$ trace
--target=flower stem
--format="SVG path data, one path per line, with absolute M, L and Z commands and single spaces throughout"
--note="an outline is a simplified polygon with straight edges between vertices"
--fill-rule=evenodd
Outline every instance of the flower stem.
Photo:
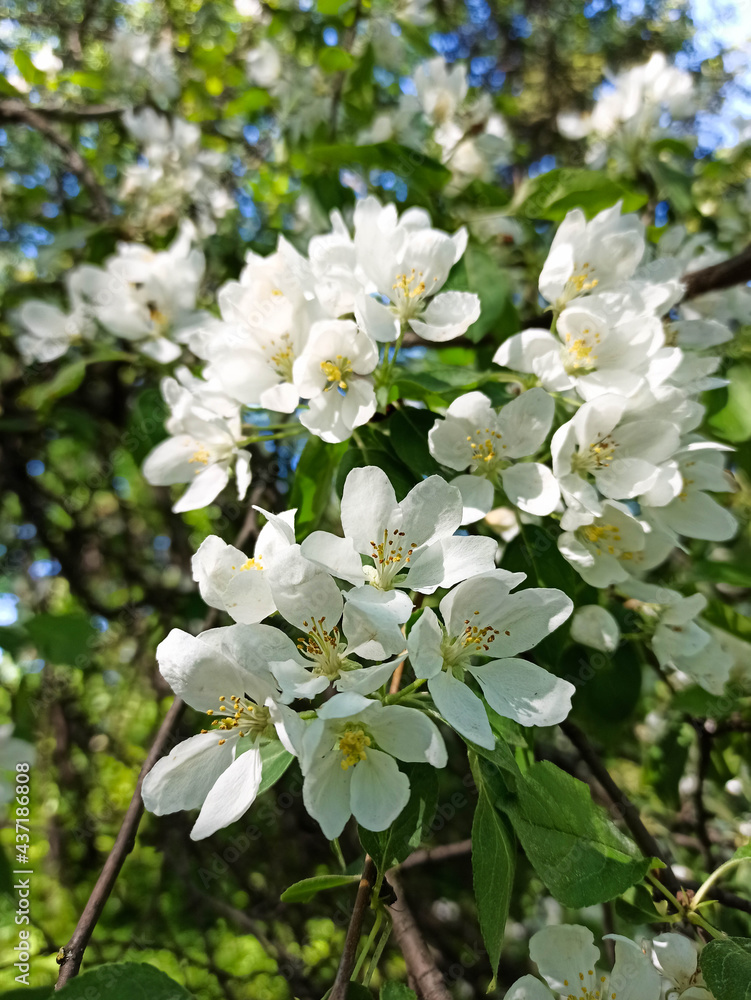
M 384 704 L 388 705 L 397 703 L 417 690 L 426 683 L 426 678 L 419 678 L 407 686 L 394 694 L 390 694 L 386 696 Z
M 692 909 L 696 909 L 698 905 L 702 900 L 711 886 L 728 871 L 745 861 L 751 861 L 751 856 L 746 857 L 733 858 L 718 867 L 705 881 L 696 892 L 692 901 Z
M 364 961 L 377 934 L 383 921 L 383 909 L 379 905 L 373 926 L 367 939 L 363 946 L 352 973 L 351 980 L 356 980 Z

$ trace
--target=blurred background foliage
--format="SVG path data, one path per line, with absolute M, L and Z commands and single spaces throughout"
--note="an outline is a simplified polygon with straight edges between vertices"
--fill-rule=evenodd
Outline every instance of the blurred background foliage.
M 4 309 L 0 364 L 3 499 L 0 508 L 0 717 L 37 748 L 32 774 L 33 986 L 54 982 L 56 952 L 70 934 L 117 832 L 146 752 L 172 696 L 155 669 L 154 647 L 172 626 L 198 631 L 207 612 L 190 577 L 190 556 L 210 532 L 230 539 L 241 529 L 247 508 L 228 497 L 181 517 L 171 513 L 169 490 L 149 487 L 139 472 L 144 456 L 164 435 L 158 365 L 111 350 L 23 369 L 12 341 L 12 309 L 32 294 L 61 302 L 64 274 L 74 263 L 102 261 L 122 238 L 166 247 L 181 214 L 196 215 L 195 204 L 176 201 L 160 217 L 122 196 L 121 179 L 141 153 L 123 122 L 124 108 L 158 106 L 199 126 L 201 148 L 224 155 L 218 178 L 231 203 L 204 244 L 208 264 L 203 305 L 211 304 L 218 285 L 239 272 L 246 250 L 269 253 L 281 232 L 303 250 L 311 234 L 326 229 L 328 211 L 353 205 L 356 191 L 430 209 L 435 227 L 470 226 L 473 241 L 450 286 L 478 292 L 484 313 L 464 343 L 426 354 L 415 348 L 403 375 L 404 394 L 438 407 L 478 383 L 498 342 L 540 318 L 536 282 L 555 224 L 575 205 L 591 215 L 621 198 L 648 222 L 652 245 L 679 226 L 727 255 L 744 247 L 751 217 L 751 141 L 741 116 L 749 107 L 748 66 L 729 43 L 744 40 L 736 9 L 666 0 L 560 0 L 268 3 L 187 0 L 123 3 L 106 0 L 10 0 L 0 8 L 0 292 Z M 292 768 L 240 823 L 199 844 L 189 840 L 189 817 L 146 818 L 87 952 L 87 964 L 144 960 L 165 971 L 201 1000 L 319 997 L 333 980 L 352 903 L 351 889 L 321 894 L 305 905 L 281 903 L 280 892 L 299 877 L 338 870 L 337 860 L 300 804 L 300 776 Z M 698 880 L 751 831 L 748 697 L 713 697 L 693 687 L 676 696 L 631 645 L 610 658 L 558 640 L 547 651 L 551 668 L 577 682 L 574 717 L 597 742 L 620 785 L 639 805 L 656 835 L 669 835 L 681 873 Z M 395 112 L 417 63 L 437 54 L 467 63 L 470 85 L 485 93 L 508 125 L 508 155 L 492 176 L 457 187 L 426 132 L 423 149 L 397 140 L 355 141 L 380 112 Z M 669 568 L 673 584 L 697 586 L 713 599 L 707 619 L 751 641 L 749 511 L 751 504 L 751 317 L 735 316 L 736 335 L 723 362 L 732 384 L 708 398 L 710 431 L 736 447 L 734 510 L 744 526 L 731 547 L 697 542 Z M 642 62 L 659 50 L 695 75 L 703 111 L 629 158 L 611 151 L 590 170 L 585 142 L 564 137 L 556 122 L 560 112 L 590 109 L 606 73 Z M 482 996 L 492 978 L 475 917 L 468 853 L 443 864 L 425 864 L 405 874 L 406 888 L 456 997 Z M 302 531 L 333 527 L 334 465 L 315 438 L 301 455 L 294 443 L 256 448 L 251 501 L 273 510 L 299 505 Z M 527 936 L 560 910 L 526 861 L 520 859 L 496 997 L 527 970 Z M 111 39 L 123 30 L 165 40 L 176 61 L 179 93 L 159 100 L 140 77 L 123 75 L 111 60 Z M 439 807 L 426 847 L 468 838 L 476 796 L 464 753 L 455 740 L 440 780 Z M 405 493 L 430 457 L 404 429 L 375 425 L 362 431 Z M 288 86 L 273 92 L 249 77 L 245 59 L 266 38 L 284 55 Z M 637 936 L 643 913 L 623 903 L 565 914 L 565 918 Z M 535 752 L 582 776 L 581 764 L 553 730 L 538 741 Z M 13 943 L 9 857 L 0 854 L 0 941 Z M 546 554 L 548 585 L 586 589 L 555 552 Z M 503 566 L 529 570 L 529 535 L 510 542 Z M 749 934 L 749 914 L 723 908 L 719 925 L 731 934 Z M 348 871 L 362 866 L 355 832 L 341 838 Z M 389 950 L 383 968 L 390 979 L 405 977 L 403 958 Z M 3 951 L 0 986 L 13 987 L 13 956 Z M 18 119 L 17 103 L 37 113 L 52 132 Z M 35 56 L 50 43 L 61 65 L 52 72 Z M 199 722 L 188 711 L 175 739 L 193 734 Z M 740 873 L 735 889 L 751 890 L 751 877 Z M 7 852 L 13 832 L 6 824 L 0 833 Z

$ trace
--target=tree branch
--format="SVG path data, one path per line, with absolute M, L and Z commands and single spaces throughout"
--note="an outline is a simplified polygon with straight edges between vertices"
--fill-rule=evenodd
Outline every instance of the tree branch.
M 686 288 L 683 300 L 689 300 L 711 291 L 724 289 L 751 281 L 751 244 L 739 254 L 727 260 L 712 266 L 683 275 Z
M 109 219 L 110 211 L 106 196 L 89 165 L 75 148 L 57 129 L 47 117 L 16 99 L 0 99 L 0 121 L 20 123 L 34 129 L 59 148 L 67 160 L 67 164 L 71 171 L 77 175 L 89 192 L 92 201 L 95 216 L 102 221 Z
M 420 1000 L 451 1000 L 451 995 L 409 908 L 400 883 L 396 875 L 389 873 L 389 882 L 398 898 L 390 907 L 393 925 L 393 934 L 404 957 L 411 983 Z
M 55 989 L 59 990 L 79 972 L 84 953 L 96 925 L 101 915 L 128 853 L 132 850 L 138 828 L 144 809 L 141 791 L 143 780 L 164 752 L 173 731 L 179 722 L 185 708 L 184 702 L 176 696 L 160 727 L 139 775 L 133 795 L 118 835 L 71 938 L 61 951 L 61 955 L 58 959 L 60 970 Z M 236 546 L 240 547 L 257 528 L 257 517 L 253 506 L 260 498 L 264 486 L 258 486 L 251 496 L 246 517 L 235 541 Z M 218 616 L 217 609 L 211 608 L 203 621 L 201 631 L 211 628 Z
M 618 808 L 624 822 L 632 834 L 638 846 L 647 857 L 657 857 L 668 866 L 660 872 L 660 879 L 671 892 L 676 893 L 681 886 L 670 864 L 668 856 L 645 826 L 636 807 L 619 787 L 613 779 L 583 732 L 572 721 L 565 721 L 559 724 L 562 731 L 574 746 L 614 806 Z
M 94 104 L 90 105 L 61 107 L 45 107 L 35 106 L 32 112 L 50 120 L 70 123 L 74 123 L 86 121 L 113 120 L 120 118 L 126 109 L 118 106 L 103 104 Z
M 347 990 L 355 963 L 358 944 L 360 939 L 365 912 L 368 906 L 377 874 L 376 865 L 367 854 L 352 914 L 346 935 L 343 949 L 334 983 L 328 1000 L 346 1000 Z

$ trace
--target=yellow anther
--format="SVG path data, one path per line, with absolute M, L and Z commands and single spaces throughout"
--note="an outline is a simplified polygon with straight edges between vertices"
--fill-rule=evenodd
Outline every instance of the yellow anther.
M 354 767 L 361 761 L 366 760 L 367 755 L 364 748 L 371 746 L 371 740 L 362 729 L 350 729 L 342 735 L 339 741 L 338 746 L 343 756 L 341 763 L 341 768 L 346 771 L 350 767 Z

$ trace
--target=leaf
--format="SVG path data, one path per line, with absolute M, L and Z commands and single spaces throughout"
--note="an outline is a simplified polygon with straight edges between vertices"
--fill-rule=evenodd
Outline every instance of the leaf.
M 713 413 L 707 418 L 707 422 L 717 435 L 730 442 L 742 442 L 751 438 L 751 364 L 738 364 L 731 367 L 724 376 L 730 381 L 727 390 L 727 401 L 723 408 Z
M 525 182 L 514 199 L 513 206 L 517 213 L 527 217 L 561 221 L 569 211 L 575 208 L 581 208 L 589 219 L 622 199 L 624 213 L 632 212 L 644 205 L 648 199 L 647 193 L 634 190 L 612 179 L 602 172 L 571 168 L 558 168 Z
M 410 407 L 403 407 L 392 415 L 388 423 L 389 439 L 394 450 L 407 467 L 420 476 L 428 476 L 440 473 L 440 467 L 429 451 L 428 442 L 428 433 L 437 419 L 436 415 L 429 411 Z
M 398 500 L 403 499 L 406 495 L 416 484 L 418 479 L 395 455 L 386 450 L 387 439 L 383 439 L 384 448 L 375 448 L 367 447 L 363 449 L 351 443 L 338 468 L 336 482 L 336 492 L 341 497 L 343 493 L 344 485 L 347 475 L 355 468 L 370 466 L 375 466 L 383 470 L 387 475 L 395 491 Z
M 477 294 L 481 304 L 481 316 L 467 331 L 467 338 L 476 343 L 493 330 L 499 335 L 494 338 L 499 344 L 507 336 L 518 331 L 518 314 L 511 300 L 512 289 L 508 274 L 483 246 L 470 241 L 461 260 L 452 271 L 444 290 L 470 291 Z
M 539 762 L 532 765 L 517 786 L 517 795 L 503 804 L 529 860 L 556 899 L 564 905 L 577 908 L 611 900 L 642 879 L 650 866 L 650 860 L 640 855 L 638 849 L 611 822 L 603 809 L 593 803 L 587 785 L 562 771 L 550 762 Z
M 702 617 L 711 624 L 746 642 L 751 643 L 751 618 L 744 615 L 734 610 L 734 608 L 719 601 L 711 600 L 702 613 Z
M 331 500 L 334 472 L 347 448 L 346 443 L 338 444 L 327 444 L 315 436 L 311 436 L 305 444 L 296 468 L 290 498 L 290 507 L 296 507 L 298 512 L 296 516 L 296 531 L 300 540 L 317 527 Z
M 326 72 L 330 73 L 346 71 L 354 65 L 354 60 L 351 54 L 341 47 L 334 46 L 319 51 L 318 62 L 320 67 Z
M 417 1000 L 417 994 L 403 983 L 392 981 L 386 981 L 381 987 L 379 995 L 379 1000 Z
M 90 664 L 93 647 L 96 643 L 97 633 L 87 617 L 77 614 L 55 615 L 43 613 L 34 616 L 25 625 L 28 636 L 35 645 L 40 656 L 54 663 L 80 666 L 84 667 Z
M 498 738 L 494 749 L 490 750 L 465 740 L 469 748 L 476 754 L 494 765 L 501 772 L 504 783 L 511 791 L 515 790 L 517 781 L 522 776 L 513 753 L 503 739 Z
M 290 886 L 281 894 L 280 899 L 284 902 L 295 902 L 308 903 L 318 892 L 353 885 L 359 883 L 361 875 L 332 874 L 310 877 L 297 882 Z
M 409 182 L 411 186 L 421 188 L 426 192 L 438 191 L 447 183 L 451 176 L 450 171 L 438 162 L 413 149 L 394 142 L 383 142 L 369 145 L 341 144 L 313 146 L 308 152 L 310 164 L 325 169 L 345 167 L 357 164 L 366 167 L 392 171 Z
M 0 1000 L 52 1000 L 60 994 L 55 993 L 53 986 L 47 987 L 29 988 L 23 987 L 0 993 Z
M 701 971 L 707 986 L 718 1000 L 749 1000 L 751 996 L 751 939 L 732 937 L 710 941 L 702 951 L 700 957 Z
M 751 859 L 751 842 L 747 843 L 748 844 L 743 845 L 736 850 L 730 860 L 740 860 Z
M 249 88 L 240 95 L 227 103 L 223 110 L 223 116 L 226 118 L 238 115 L 245 116 L 251 113 L 262 109 L 268 107 L 271 102 L 268 92 L 260 88 Z
M 733 586 L 751 588 L 751 568 L 732 562 L 705 560 L 698 560 L 693 564 L 692 573 L 692 578 L 698 581 L 709 581 L 715 583 L 722 583 Z
M 505 926 L 508 915 L 516 862 L 516 850 L 513 832 L 507 820 L 495 807 L 483 782 L 478 787 L 478 799 L 471 833 L 473 883 L 480 927 L 494 977 L 488 991 L 493 989 L 500 959 Z
M 35 86 L 43 86 L 46 81 L 46 74 L 36 68 L 28 52 L 19 49 L 14 52 L 13 57 L 13 61 L 24 79 Z
M 400 768 L 408 775 L 410 783 L 410 800 L 388 830 L 380 832 L 369 831 L 358 826 L 360 841 L 363 847 L 372 858 L 380 873 L 400 863 L 419 846 L 426 836 L 436 811 L 438 792 L 438 781 L 435 769 L 430 765 L 419 763 L 403 763 Z
M 107 1000 L 193 1000 L 192 995 L 175 981 L 159 970 L 147 964 L 129 962 L 105 965 L 90 971 L 72 980 L 62 989 L 51 995 L 57 1000 L 89 1000 L 93 997 L 102 997 L 106 996 Z
M 615 901 L 615 910 L 617 914 L 629 923 L 637 924 L 660 922 L 664 920 L 664 914 L 659 913 L 648 889 L 642 885 L 635 885 L 627 890 L 622 896 Z
M 42 410 L 50 406 L 52 402 L 73 392 L 77 389 L 83 380 L 87 366 L 98 362 L 124 360 L 130 360 L 132 355 L 118 351 L 105 350 L 96 353 L 88 358 L 65 364 L 58 370 L 53 378 L 49 381 L 30 386 L 21 393 L 18 398 L 22 406 L 37 410 Z
M 283 775 L 295 759 L 293 755 L 286 750 L 279 740 L 263 745 L 260 750 L 262 765 L 262 779 L 257 794 L 259 795 L 271 788 Z

